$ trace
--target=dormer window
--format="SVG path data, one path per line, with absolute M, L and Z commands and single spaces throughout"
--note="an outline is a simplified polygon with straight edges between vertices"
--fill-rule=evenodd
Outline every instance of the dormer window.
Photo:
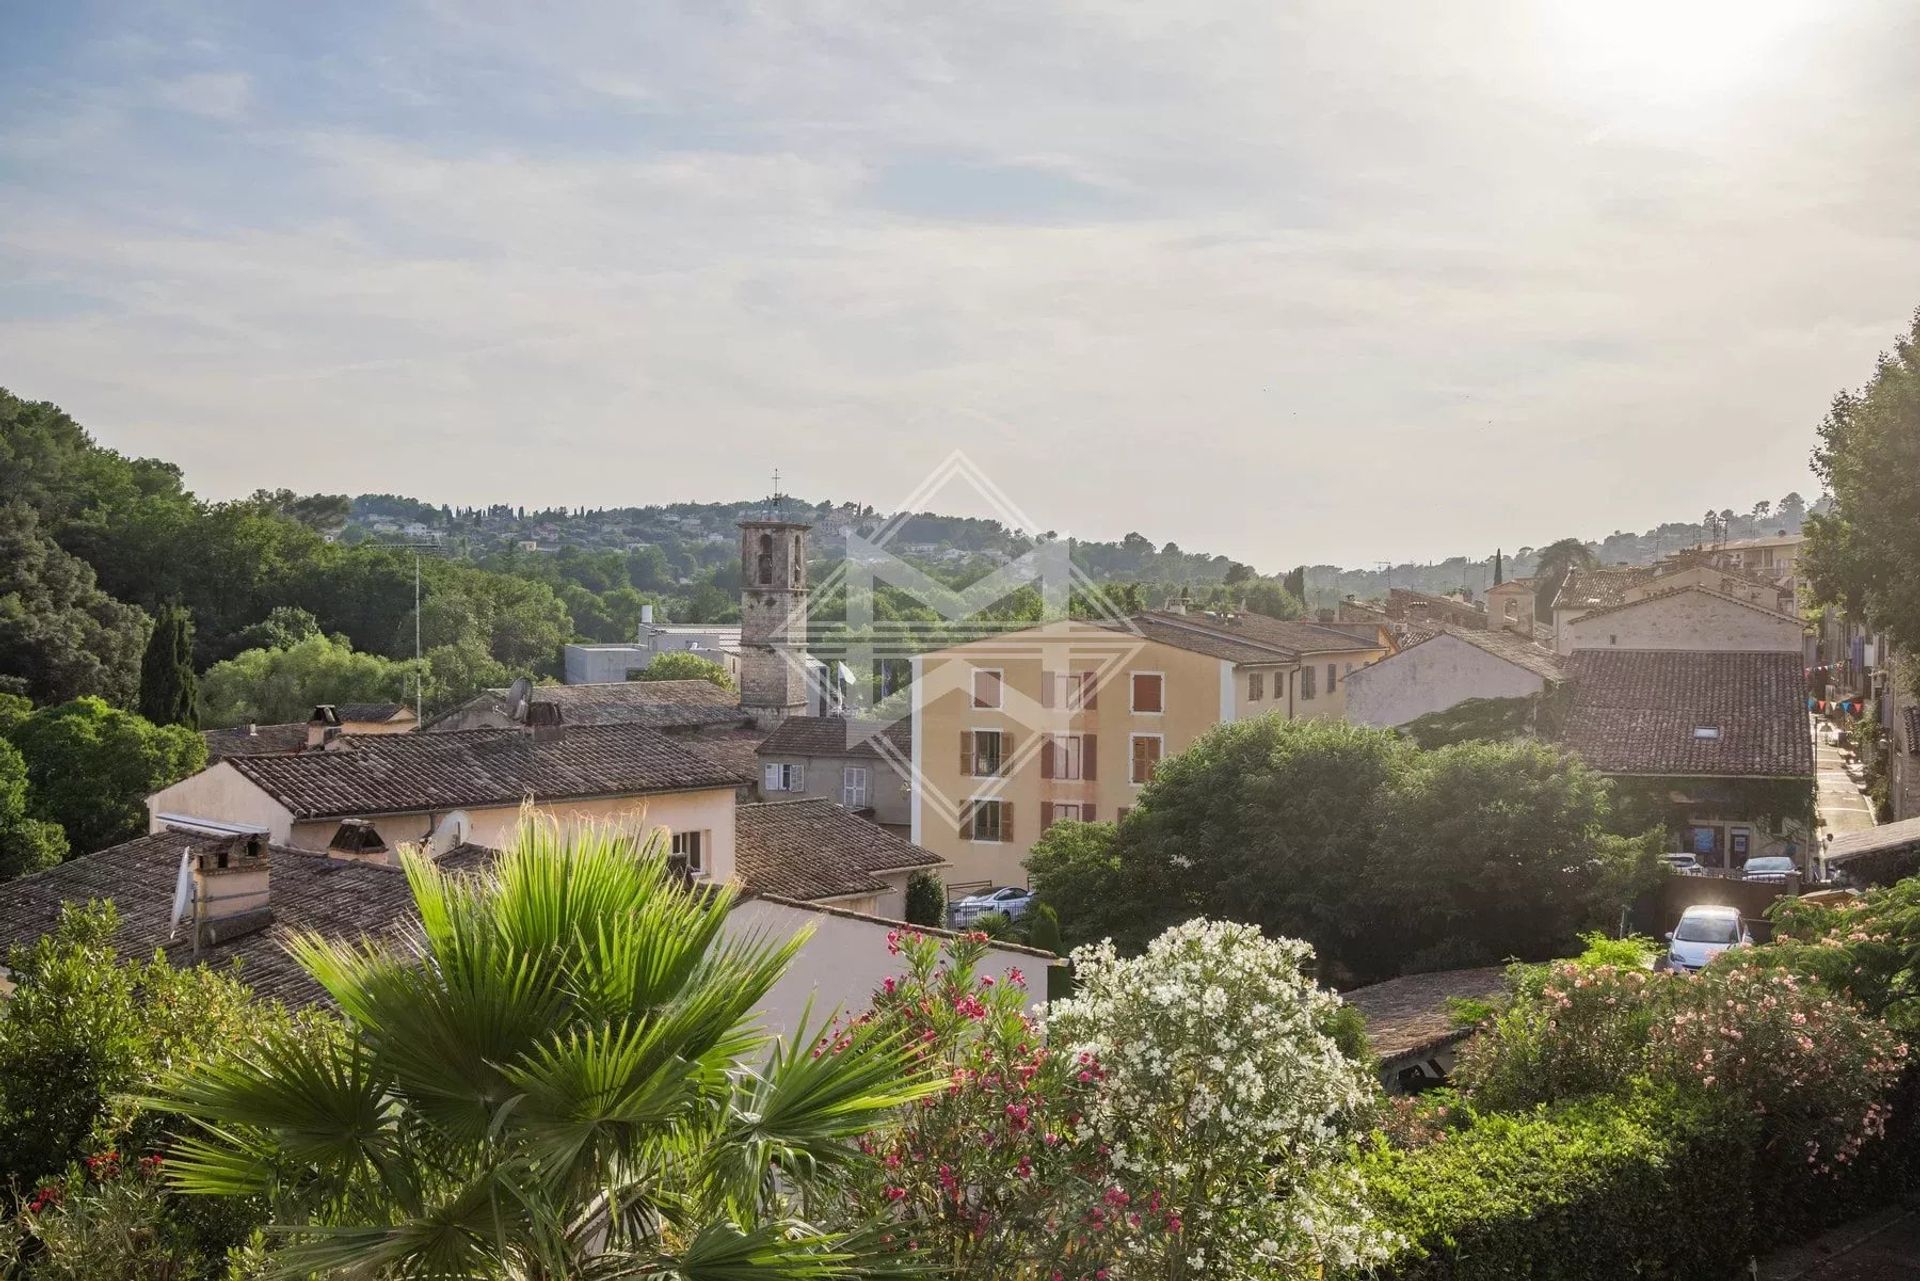
M 1696 726 L 1693 731 L 1693 737 L 1697 740 L 1715 741 L 1721 739 L 1721 729 L 1717 726 Z

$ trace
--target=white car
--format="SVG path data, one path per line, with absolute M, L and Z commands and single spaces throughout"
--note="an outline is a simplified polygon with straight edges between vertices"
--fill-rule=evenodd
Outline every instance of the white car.
M 1674 971 L 1693 972 L 1704 968 L 1714 957 L 1731 948 L 1752 945 L 1752 937 L 1744 927 L 1738 909 L 1729 906 L 1695 905 L 1685 909 L 1675 929 L 1666 935 L 1669 945 L 1665 963 Z
M 1689 852 L 1673 852 L 1665 855 L 1665 859 L 1673 872 L 1686 875 L 1700 875 L 1708 871 L 1698 861 L 1697 856 Z
M 1794 859 L 1788 856 L 1760 856 L 1749 859 L 1743 867 L 1743 879 L 1765 881 L 1781 881 L 1798 870 Z
M 1003 914 L 1010 920 L 1016 921 L 1024 917 L 1031 908 L 1034 896 L 1031 890 L 1018 887 L 999 887 L 994 889 L 965 897 L 952 904 L 949 910 L 950 925 L 954 928 L 963 928 L 981 917 L 994 914 Z

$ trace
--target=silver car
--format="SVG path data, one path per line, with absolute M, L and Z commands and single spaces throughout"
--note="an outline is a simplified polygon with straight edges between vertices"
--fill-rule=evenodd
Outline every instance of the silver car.
M 953 903 L 949 910 L 949 923 L 954 928 L 964 928 L 983 916 L 1001 913 L 1014 922 L 1023 918 L 1031 908 L 1034 898 L 1032 890 L 1019 887 L 998 887 L 993 889 L 965 897 Z

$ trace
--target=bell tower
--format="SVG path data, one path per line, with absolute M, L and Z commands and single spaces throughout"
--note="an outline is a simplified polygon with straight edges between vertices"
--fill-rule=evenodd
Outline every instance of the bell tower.
M 766 514 L 738 521 L 741 532 L 741 645 L 740 664 L 741 706 L 765 729 L 787 717 L 807 711 L 807 538 L 811 524 L 787 517 L 775 473 L 775 494 Z

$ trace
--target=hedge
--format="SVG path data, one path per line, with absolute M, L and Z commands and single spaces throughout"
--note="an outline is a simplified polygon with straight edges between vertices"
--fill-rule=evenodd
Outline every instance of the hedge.
M 1699 1281 L 1729 1276 L 1744 1265 L 1765 1233 L 1756 1224 L 1749 1182 L 1757 1131 L 1752 1121 L 1658 1097 L 1598 1098 L 1517 1115 L 1488 1115 L 1430 1145 L 1410 1151 L 1374 1147 L 1359 1162 L 1377 1214 L 1404 1241 L 1397 1255 L 1374 1275 L 1394 1281 L 1486 1281 L 1527 1278 L 1537 1281 L 1598 1281 L 1617 1278 L 1682 1278 Z

